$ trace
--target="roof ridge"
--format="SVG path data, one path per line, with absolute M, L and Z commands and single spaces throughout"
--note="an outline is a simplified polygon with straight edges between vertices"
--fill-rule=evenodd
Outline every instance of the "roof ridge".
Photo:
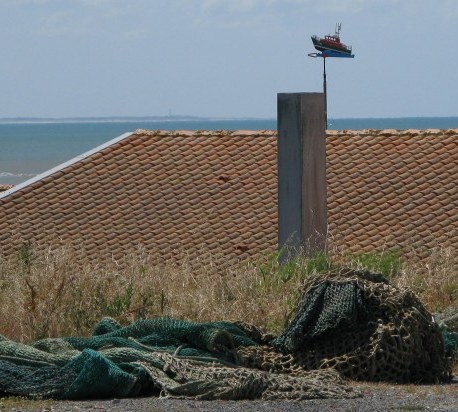
M 137 135 L 158 136 L 184 136 L 188 137 L 197 136 L 211 136 L 215 137 L 220 136 L 228 136 L 232 137 L 239 136 L 273 136 L 277 134 L 276 130 L 259 129 L 257 130 L 228 130 L 224 129 L 216 130 L 170 130 L 159 130 L 137 129 L 132 133 Z

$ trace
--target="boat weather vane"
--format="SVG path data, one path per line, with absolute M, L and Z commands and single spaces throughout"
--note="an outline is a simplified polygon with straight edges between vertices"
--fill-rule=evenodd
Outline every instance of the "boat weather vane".
M 326 58 L 332 57 L 347 58 L 354 58 L 354 54 L 352 54 L 352 47 L 342 43 L 340 39 L 341 23 L 336 24 L 335 34 L 331 35 L 332 34 L 327 35 L 323 38 L 316 35 L 311 37 L 314 46 L 320 53 L 315 52 L 313 53 L 309 53 L 308 56 L 316 58 L 319 57 L 323 58 L 323 89 L 325 100 L 325 128 L 327 129 L 328 125 L 327 118 L 327 95 L 326 72 Z

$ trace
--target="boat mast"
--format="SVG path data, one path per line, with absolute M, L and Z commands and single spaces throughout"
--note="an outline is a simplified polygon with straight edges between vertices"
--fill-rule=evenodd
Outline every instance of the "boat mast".
M 335 36 L 340 39 L 340 35 L 341 27 L 342 24 L 340 23 L 336 23 Z

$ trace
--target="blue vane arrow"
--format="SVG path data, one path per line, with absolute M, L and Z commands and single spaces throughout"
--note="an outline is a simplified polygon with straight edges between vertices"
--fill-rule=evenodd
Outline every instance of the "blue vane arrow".
M 336 51 L 327 50 L 320 53 L 309 53 L 308 56 L 311 57 L 321 57 L 325 58 L 329 57 L 348 58 L 353 58 L 356 56 L 353 54 L 343 53 Z

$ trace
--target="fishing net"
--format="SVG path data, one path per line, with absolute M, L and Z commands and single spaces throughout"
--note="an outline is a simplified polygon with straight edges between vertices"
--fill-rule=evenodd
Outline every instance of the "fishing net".
M 279 337 L 269 336 L 254 326 L 241 322 L 220 322 L 196 323 L 163 317 L 137 321 L 124 327 L 111 318 L 102 319 L 91 337 L 73 337 L 46 339 L 25 345 L 0 336 L 0 395 L 14 395 L 63 399 L 76 399 L 154 395 L 206 399 L 283 399 L 346 398 L 360 396 L 341 378 L 402 382 L 434 382 L 450 378 L 450 368 L 440 330 L 424 307 L 412 293 L 393 288 L 380 276 L 364 272 L 344 270 L 311 278 L 304 287 L 303 294 L 293 318 Z
M 441 329 L 444 339 L 446 354 L 452 358 L 458 360 L 458 306 L 453 306 L 448 308 L 441 313 L 434 314 L 435 319 L 439 325 Z
M 113 319 L 105 318 L 95 327 L 94 334 L 90 338 L 74 337 L 41 340 L 29 345 L 14 342 L 3 337 L 0 338 L 0 395 L 13 395 L 75 399 L 114 397 L 129 397 L 153 394 L 163 394 L 176 397 L 194 397 L 200 399 L 298 399 L 358 396 L 341 379 L 336 371 L 302 372 L 293 377 L 249 369 L 241 366 L 237 348 L 258 346 L 261 341 L 261 332 L 253 326 L 242 323 L 220 322 L 196 323 L 168 318 L 158 318 L 138 321 L 128 326 L 123 327 Z
M 292 355 L 292 364 L 298 365 L 307 370 L 326 368 L 334 368 L 344 377 L 357 380 L 399 382 L 431 382 L 444 381 L 450 378 L 451 362 L 446 355 L 443 336 L 437 324 L 433 322 L 431 315 L 411 291 L 398 289 L 390 285 L 384 277 L 367 272 L 345 269 L 341 269 L 322 276 L 310 279 L 304 287 L 304 293 L 295 316 L 281 335 L 271 342 L 272 347 L 279 352 Z

